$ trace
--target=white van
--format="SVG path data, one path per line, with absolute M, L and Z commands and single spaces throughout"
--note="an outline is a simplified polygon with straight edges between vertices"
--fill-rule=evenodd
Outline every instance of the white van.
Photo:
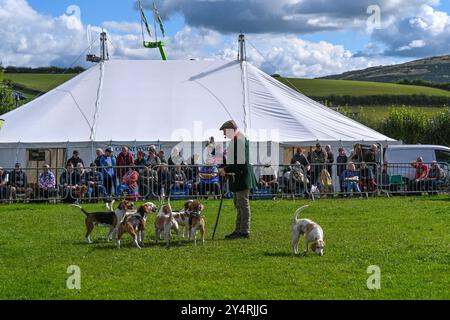
M 425 163 L 430 165 L 433 161 L 437 161 L 446 172 L 450 174 L 450 148 L 442 146 L 428 145 L 389 145 L 384 150 L 384 160 L 388 165 L 388 173 L 390 176 L 395 175 L 400 175 L 404 178 L 411 180 L 415 179 L 415 169 L 410 166 L 410 163 L 419 157 L 423 158 Z

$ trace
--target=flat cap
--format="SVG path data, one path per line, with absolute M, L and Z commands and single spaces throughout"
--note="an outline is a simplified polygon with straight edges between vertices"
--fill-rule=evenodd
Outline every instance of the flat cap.
M 237 129 L 238 127 L 235 121 L 234 120 L 230 120 L 230 121 L 225 122 L 220 129 L 220 130 L 233 129 Z

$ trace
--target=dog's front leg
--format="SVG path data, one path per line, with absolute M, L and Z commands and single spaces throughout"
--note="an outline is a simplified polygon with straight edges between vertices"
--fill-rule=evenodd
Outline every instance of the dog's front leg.
M 308 239 L 305 239 L 305 250 L 303 252 L 303 256 L 306 256 L 308 253 L 308 246 L 309 242 Z
M 196 237 L 197 233 L 197 227 L 193 227 L 191 230 L 191 238 L 195 239 L 194 240 L 194 246 L 196 246 L 197 245 L 197 241 Z
M 107 242 L 109 242 L 113 240 L 113 236 L 114 230 L 115 229 L 112 225 L 109 230 L 109 232 L 107 236 Z
M 143 246 L 144 248 L 144 245 L 145 231 L 143 230 L 142 229 L 139 233 L 140 237 L 139 242 L 142 248 Z
M 294 254 L 297 255 L 298 253 L 298 246 L 299 242 L 300 234 L 298 231 L 294 230 L 293 233 L 292 238 Z

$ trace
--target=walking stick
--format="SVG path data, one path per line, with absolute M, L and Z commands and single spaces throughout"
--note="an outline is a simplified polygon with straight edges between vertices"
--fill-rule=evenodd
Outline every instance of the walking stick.
M 214 229 L 213 231 L 212 240 L 214 240 L 218 224 L 220 216 L 222 210 L 223 200 L 225 195 L 226 189 L 225 187 L 224 190 L 221 194 L 221 198 L 218 212 L 216 220 Z M 236 176 L 232 173 L 228 174 L 226 174 L 227 181 L 230 176 L 234 178 Z

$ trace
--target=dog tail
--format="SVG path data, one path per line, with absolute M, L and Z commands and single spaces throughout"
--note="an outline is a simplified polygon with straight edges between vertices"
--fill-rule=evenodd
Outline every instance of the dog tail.
M 86 216 L 90 214 L 83 208 L 79 205 L 75 204 L 71 204 L 72 207 L 79 208 Z
M 112 212 L 114 211 L 113 206 L 115 201 L 114 199 L 110 202 L 106 202 L 105 205 L 108 211 Z
M 305 206 L 298 208 L 295 213 L 294 221 L 297 221 L 298 220 L 298 216 L 300 213 L 301 212 L 307 208 L 309 207 L 309 205 L 305 205 Z

